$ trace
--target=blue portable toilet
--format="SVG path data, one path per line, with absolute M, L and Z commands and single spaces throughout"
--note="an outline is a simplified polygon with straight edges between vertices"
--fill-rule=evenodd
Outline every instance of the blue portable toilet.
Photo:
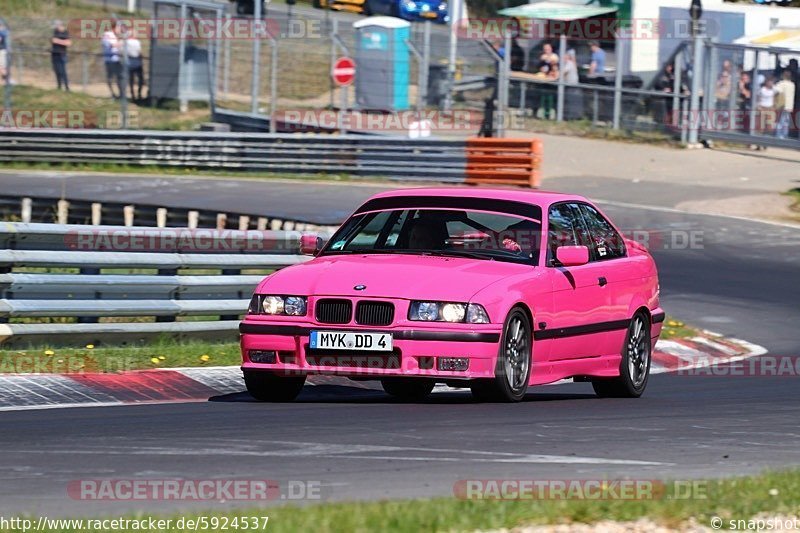
M 409 109 L 409 83 L 410 51 L 407 43 L 410 38 L 410 22 L 398 18 L 385 16 L 374 16 L 359 21 L 353 24 L 356 35 L 356 104 L 359 109 L 370 110 L 401 111 Z

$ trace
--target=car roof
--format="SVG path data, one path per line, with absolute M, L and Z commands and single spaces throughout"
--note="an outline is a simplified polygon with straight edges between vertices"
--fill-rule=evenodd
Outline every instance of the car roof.
M 371 199 L 377 198 L 400 197 L 433 196 L 478 198 L 517 201 L 545 207 L 557 202 L 568 201 L 588 201 L 585 197 L 578 195 L 549 191 L 514 188 L 459 186 L 451 187 L 433 187 L 397 189 L 376 194 Z

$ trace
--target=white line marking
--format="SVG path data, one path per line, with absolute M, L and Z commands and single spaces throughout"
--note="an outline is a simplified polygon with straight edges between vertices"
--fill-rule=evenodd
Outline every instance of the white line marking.
M 592 199 L 597 203 L 618 207 L 640 209 L 647 210 L 682 214 L 706 216 L 711 217 L 726 218 L 736 220 L 770 225 L 800 230 L 800 224 L 795 223 L 774 221 L 759 219 L 748 217 L 732 215 L 694 212 L 667 207 L 607 200 L 596 198 Z

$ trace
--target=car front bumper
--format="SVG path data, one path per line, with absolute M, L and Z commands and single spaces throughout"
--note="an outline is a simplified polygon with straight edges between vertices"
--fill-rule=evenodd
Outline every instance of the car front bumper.
M 240 325 L 243 370 L 268 371 L 288 375 L 326 374 L 379 379 L 388 376 L 404 376 L 435 377 L 441 379 L 470 379 L 494 377 L 496 360 L 501 333 L 500 325 L 446 327 L 392 327 L 380 328 L 349 325 L 333 327 L 299 322 L 285 323 L 245 320 Z M 391 333 L 393 337 L 393 352 L 334 350 L 312 350 L 309 346 L 309 337 L 312 330 L 322 331 L 377 332 Z M 468 359 L 468 367 L 463 370 L 440 370 L 440 359 Z M 250 358 L 253 351 L 264 353 L 275 352 L 274 362 L 255 362 Z

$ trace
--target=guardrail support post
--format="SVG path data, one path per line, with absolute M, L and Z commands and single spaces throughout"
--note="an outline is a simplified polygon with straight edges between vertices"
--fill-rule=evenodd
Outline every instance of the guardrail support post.
M 68 224 L 69 201 L 61 199 L 57 203 L 57 223 L 62 224 Z
M 242 231 L 247 231 L 249 228 L 250 221 L 250 217 L 245 215 L 240 215 L 239 220 L 238 229 Z
M 134 222 L 135 206 L 131 205 L 127 205 L 123 207 L 123 222 L 124 226 L 133 226 Z
M 102 204 L 96 202 L 91 204 L 91 221 L 92 225 L 100 225 L 102 222 Z
M 190 229 L 197 229 L 199 220 L 199 212 L 195 210 L 189 210 L 187 216 L 187 227 Z
M 256 229 L 259 231 L 265 231 L 267 227 L 268 219 L 265 217 L 259 217 L 257 221 Z
M 168 211 L 166 208 L 158 208 L 156 211 L 156 226 L 159 228 L 164 228 L 166 227 Z
M 32 215 L 32 199 L 27 197 L 21 200 L 21 221 L 24 223 L 30 223 Z
M 216 217 L 216 229 L 220 230 L 224 230 L 226 228 L 227 222 L 227 214 L 223 213 L 218 213 Z

